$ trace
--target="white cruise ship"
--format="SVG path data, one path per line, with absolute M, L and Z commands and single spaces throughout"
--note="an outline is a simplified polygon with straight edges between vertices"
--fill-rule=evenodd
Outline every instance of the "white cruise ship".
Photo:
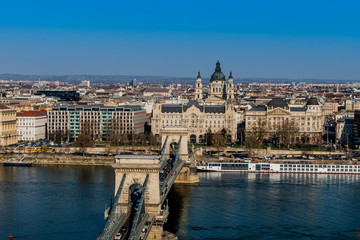
M 350 165 L 328 164 L 301 164 L 289 163 L 285 164 L 281 163 L 225 163 L 213 162 L 209 162 L 205 165 L 197 166 L 197 171 L 227 172 L 255 172 L 278 173 L 322 173 L 341 174 L 360 174 L 360 165 Z

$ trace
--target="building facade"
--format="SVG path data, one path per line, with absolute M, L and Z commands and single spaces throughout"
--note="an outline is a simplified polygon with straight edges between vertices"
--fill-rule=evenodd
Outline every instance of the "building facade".
M 144 97 L 157 96 L 171 96 L 171 91 L 169 89 L 163 88 L 148 88 L 144 90 L 143 95 Z
M 24 112 L 20 112 L 16 113 L 17 124 L 17 128 L 18 140 L 21 141 L 34 141 L 44 139 L 46 138 L 46 130 L 47 116 L 47 112 L 45 111 L 22 111 Z
M 354 142 L 356 145 L 360 145 L 360 110 L 355 110 L 354 115 L 354 123 L 353 130 L 354 138 Z
M 339 104 L 336 102 L 330 102 L 328 101 L 324 103 L 323 108 L 325 116 L 334 116 L 338 111 Z
M 4 105 L 0 105 L 0 146 L 5 146 L 14 144 L 18 143 L 17 131 L 16 118 L 16 110 L 8 107 Z
M 263 128 L 267 132 L 266 137 L 267 139 L 272 137 L 279 138 L 279 132 L 280 128 L 286 120 L 289 124 L 293 124 L 292 129 L 294 129 L 291 138 L 291 143 L 295 144 L 298 143 L 317 144 L 321 143 L 324 124 L 324 115 L 323 110 L 316 99 L 314 98 L 309 99 L 304 107 L 289 107 L 287 103 L 284 99 L 274 98 L 266 105 L 254 107 L 245 113 L 245 131 L 247 135 L 259 128 Z
M 81 81 L 81 82 L 80 86 L 83 87 L 90 87 L 90 81 L 88 80 L 85 80 Z
M 112 107 L 114 106 L 92 105 L 83 106 L 79 105 L 64 105 L 62 106 L 53 107 L 48 113 L 48 137 L 53 137 L 57 134 L 61 134 L 66 137 L 70 141 L 75 140 L 82 133 L 88 134 L 92 136 L 94 140 L 102 141 L 108 135 L 117 132 L 120 134 L 138 134 L 144 132 L 144 125 L 148 118 L 144 109 L 143 109 L 138 105 L 127 105 Z
M 360 99 L 356 98 L 354 99 L 346 99 L 345 102 L 345 110 L 347 111 L 351 111 L 360 110 Z
M 354 137 L 354 118 L 352 117 L 345 117 L 338 119 L 336 122 L 336 142 L 341 144 L 345 144 L 348 145 L 353 143 Z
M 195 143 L 205 143 L 206 139 L 206 134 L 219 132 L 225 129 L 227 136 L 227 141 L 236 142 L 236 132 L 237 128 L 235 111 L 233 106 L 230 101 L 228 103 L 221 105 L 215 105 L 199 104 L 199 102 L 195 100 L 191 100 L 186 104 L 161 104 L 157 102 L 154 104 L 152 116 L 151 130 L 154 135 L 160 135 L 163 129 L 170 126 L 185 126 L 189 129 L 188 138 Z
M 195 84 L 195 100 L 190 100 L 187 102 L 171 104 L 162 104 L 157 101 L 153 107 L 151 126 L 151 130 L 154 135 L 161 135 L 162 130 L 171 126 L 180 126 L 185 127 L 189 130 L 188 139 L 194 143 L 206 143 L 208 134 L 212 134 L 221 132 L 226 135 L 226 142 L 235 142 L 237 139 L 237 121 L 238 117 L 232 103 L 234 96 L 234 87 L 232 74 L 231 71 L 227 82 L 225 76 L 221 71 L 219 60 L 217 61 L 215 70 L 210 79 L 208 95 L 204 97 L 202 79 L 199 70 Z
M 227 82 L 226 83 L 225 75 L 221 72 L 220 63 L 221 62 L 217 61 L 215 71 L 211 76 L 210 82 L 209 85 L 209 89 L 208 98 L 205 100 L 208 102 L 224 102 L 225 100 L 234 99 L 234 86 L 232 72 L 230 72 L 229 78 Z M 195 86 L 195 100 L 203 100 L 204 98 L 202 89 L 203 89 L 202 81 L 201 76 L 199 71 L 197 78 Z

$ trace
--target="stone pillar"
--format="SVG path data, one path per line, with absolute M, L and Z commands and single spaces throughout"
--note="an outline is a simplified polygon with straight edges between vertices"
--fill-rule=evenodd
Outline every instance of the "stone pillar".
M 199 176 L 196 172 L 196 168 L 184 167 L 183 167 L 177 177 L 174 183 L 185 183 L 189 184 L 194 183 L 198 183 L 199 181 Z
M 175 127 L 171 126 L 172 127 L 166 127 L 161 131 L 162 139 L 162 147 L 165 142 L 166 137 L 168 137 L 167 145 L 169 145 L 174 142 L 178 143 L 181 136 L 181 144 L 179 153 L 180 155 L 180 159 L 187 162 L 188 160 L 188 130 L 186 127 L 180 126 Z M 170 151 L 168 146 L 166 152 Z
M 124 174 L 126 174 L 126 178 L 123 186 L 122 193 L 117 204 L 117 208 L 116 211 L 127 213 L 130 209 L 129 210 L 130 196 L 130 189 L 131 185 L 136 184 L 143 185 L 147 175 L 149 176 L 145 193 L 145 206 L 147 210 L 150 215 L 157 215 L 159 212 L 161 207 L 160 204 L 160 196 L 159 173 L 161 166 L 159 163 L 159 156 L 147 155 L 118 155 L 115 162 L 112 166 L 115 170 L 115 195 L 121 183 Z
M 163 227 L 162 225 L 152 225 L 151 229 L 147 237 L 148 240 L 160 240 L 162 239 Z
M 181 141 L 180 149 L 179 152 L 180 156 L 180 160 L 187 162 L 188 162 L 189 158 L 188 157 L 189 152 L 188 151 L 188 141 L 187 134 L 186 132 L 186 136 L 182 136 Z

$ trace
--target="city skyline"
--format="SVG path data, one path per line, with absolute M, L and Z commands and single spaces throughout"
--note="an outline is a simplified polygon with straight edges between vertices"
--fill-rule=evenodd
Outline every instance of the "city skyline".
M 359 43 L 360 32 L 357 27 L 359 3 L 353 0 L 341 5 L 334 1 L 302 1 L 297 3 L 257 1 L 252 3 L 229 1 L 221 3 L 213 1 L 184 2 L 180 5 L 163 1 L 150 2 L 120 3 L 113 1 L 83 4 L 64 1 L 57 5 L 43 1 L 32 3 L 21 1 L 16 3 L 10 2 L 4 3 L 0 24 L 2 37 L 0 41 L 3 57 L 0 61 L 0 73 L 27 74 L 76 75 L 80 74 L 99 75 L 125 75 L 191 77 L 195 78 L 199 69 L 206 79 L 214 69 L 213 63 L 219 58 L 225 76 L 232 70 L 234 78 L 276 78 L 331 79 L 358 80 L 360 75 L 357 65 L 360 59 L 360 50 Z

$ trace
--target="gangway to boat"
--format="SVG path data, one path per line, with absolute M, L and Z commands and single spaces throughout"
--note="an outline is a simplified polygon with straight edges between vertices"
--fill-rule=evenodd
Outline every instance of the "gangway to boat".
M 3 162 L 3 166 L 25 166 L 29 167 L 32 166 L 32 162 L 25 162 L 24 160 L 26 156 L 25 154 L 22 155 L 16 158 L 13 158 L 7 161 Z

